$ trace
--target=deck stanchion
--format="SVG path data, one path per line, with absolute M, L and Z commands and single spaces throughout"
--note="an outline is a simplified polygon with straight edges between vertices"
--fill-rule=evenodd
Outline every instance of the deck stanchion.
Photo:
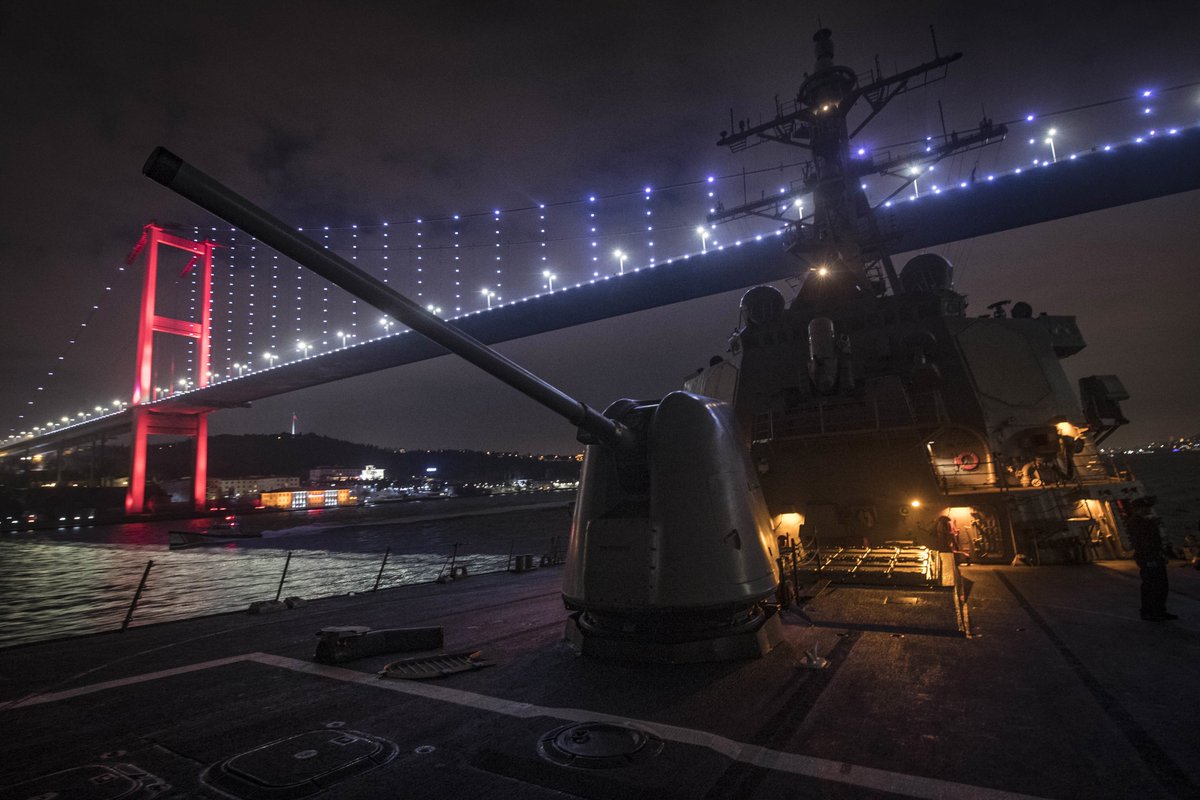
M 798 582 L 797 551 L 800 545 L 799 540 L 799 531 L 797 535 L 797 540 L 790 540 L 791 568 L 793 588 L 798 588 Z
M 384 570 L 386 566 L 390 552 L 390 546 L 386 550 L 380 567 L 372 590 L 373 592 L 378 590 Z
M 140 598 L 144 589 L 150 570 L 154 564 L 154 560 L 148 560 L 142 576 L 131 603 L 120 629 L 121 632 L 125 632 L 131 621 Z
M 286 556 L 285 565 L 283 570 L 275 598 L 275 601 L 278 601 L 281 595 L 286 578 L 292 555 L 292 551 L 288 551 Z

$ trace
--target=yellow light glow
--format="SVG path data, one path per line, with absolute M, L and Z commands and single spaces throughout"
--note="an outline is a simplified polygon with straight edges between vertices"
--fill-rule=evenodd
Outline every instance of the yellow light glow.
M 803 520 L 803 516 L 799 513 L 793 512 L 781 514 L 780 517 L 780 521 L 782 525 L 789 527 L 799 527 Z
M 921 501 L 917 499 L 913 499 L 910 503 L 912 508 L 921 508 Z
M 1060 422 L 1056 424 L 1057 433 L 1061 436 L 1072 438 L 1076 438 L 1080 433 L 1079 429 L 1069 422 Z
M 817 272 L 819 276 L 824 277 L 829 274 L 829 270 L 826 266 L 822 266 L 818 268 Z
M 946 516 L 950 517 L 956 526 L 963 528 L 973 522 L 971 515 L 974 510 L 974 507 L 955 506 L 957 507 L 949 507 L 943 512 Z

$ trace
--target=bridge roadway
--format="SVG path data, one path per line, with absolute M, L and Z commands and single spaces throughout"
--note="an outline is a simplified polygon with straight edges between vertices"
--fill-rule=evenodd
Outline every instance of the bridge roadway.
M 1049 166 L 977 181 L 967 186 L 893 203 L 878 214 L 881 232 L 896 254 L 1200 188 L 1200 127 L 1078 156 L 1074 161 L 1066 157 Z M 482 342 L 493 344 L 792 277 L 807 269 L 801 260 L 785 251 L 780 236 L 765 236 L 748 241 L 545 294 L 460 317 L 453 323 Z M 445 349 L 408 330 L 366 342 L 305 358 L 158 400 L 151 407 L 182 412 L 244 406 L 255 400 L 445 355 Z M 127 409 L 32 437 L 0 443 L 0 457 L 54 449 L 130 432 L 131 412 Z

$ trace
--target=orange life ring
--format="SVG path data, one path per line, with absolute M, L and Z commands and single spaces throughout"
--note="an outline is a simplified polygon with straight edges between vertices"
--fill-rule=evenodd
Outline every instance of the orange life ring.
M 954 464 L 961 469 L 967 471 L 972 471 L 978 468 L 980 464 L 980 458 L 975 452 L 966 451 L 954 456 Z

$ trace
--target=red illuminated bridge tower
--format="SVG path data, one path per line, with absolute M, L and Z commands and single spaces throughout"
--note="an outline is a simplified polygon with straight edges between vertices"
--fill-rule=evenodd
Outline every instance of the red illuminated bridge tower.
M 154 333 L 160 333 L 196 339 L 196 386 L 205 387 L 209 380 L 212 256 L 215 245 L 212 241 L 194 242 L 166 232 L 161 226 L 151 223 L 144 228 L 143 237 L 133 254 L 144 248 L 147 254 L 137 341 L 137 363 L 132 400 L 132 431 L 130 479 L 125 503 L 126 513 L 142 513 L 145 509 L 145 495 L 147 440 L 150 435 L 181 435 L 195 438 L 195 457 L 193 473 L 193 500 L 196 510 L 206 507 L 207 462 L 207 416 L 213 408 L 172 404 L 170 408 L 156 409 L 153 383 Z M 200 308 L 197 322 L 156 315 L 156 293 L 160 246 L 175 248 L 193 254 L 182 274 L 199 267 Z

